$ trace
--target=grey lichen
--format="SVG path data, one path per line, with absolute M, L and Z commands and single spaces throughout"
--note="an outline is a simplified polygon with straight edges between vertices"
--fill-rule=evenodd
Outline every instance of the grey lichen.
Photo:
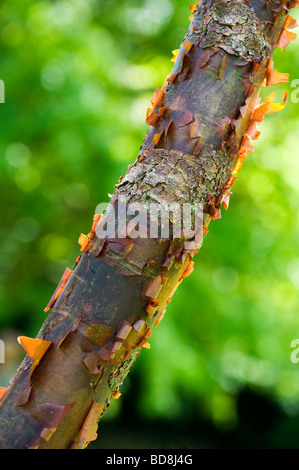
M 205 148 L 199 156 L 184 154 L 178 151 L 161 149 L 154 149 L 144 152 L 132 166 L 124 178 L 116 187 L 118 194 L 126 198 L 129 203 L 136 202 L 147 204 L 152 202 L 162 204 L 170 204 L 174 202 L 181 204 L 187 203 L 191 204 L 200 203 L 205 207 L 209 194 L 216 198 L 222 192 L 233 167 L 234 161 L 229 152 Z
M 211 47 L 219 47 L 226 51 L 227 53 L 238 56 L 248 61 L 254 60 L 259 61 L 269 56 L 270 48 L 267 31 L 268 30 L 266 22 L 263 26 L 252 8 L 243 1 L 239 0 L 218 0 L 212 3 L 204 0 L 195 14 L 185 40 L 195 43 L 196 41 L 202 48 Z

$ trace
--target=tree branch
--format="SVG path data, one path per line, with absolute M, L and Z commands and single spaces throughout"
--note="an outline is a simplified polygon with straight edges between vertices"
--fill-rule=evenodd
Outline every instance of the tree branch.
M 147 122 L 150 126 L 136 161 L 118 183 L 104 216 L 96 216 L 90 234 L 80 237 L 82 255 L 72 271 L 67 269 L 46 310 L 51 310 L 36 339 L 23 337 L 19 339 L 27 355 L 6 390 L 0 390 L 0 448 L 85 448 L 97 435 L 97 423 L 113 397 L 119 398 L 119 388 L 142 349 L 149 347 L 148 339 L 163 317 L 167 305 L 178 286 L 193 270 L 193 258 L 201 246 L 202 239 L 175 236 L 175 216 L 169 217 L 170 235 L 163 238 L 163 219 L 155 237 L 135 238 L 131 236 L 133 215 L 127 218 L 124 227 L 118 222 L 122 204 L 140 204 L 149 215 L 151 205 L 190 204 L 192 208 L 190 228 L 194 228 L 197 204 L 203 206 L 203 236 L 207 233 L 210 221 L 219 218 L 221 205 L 227 208 L 231 187 L 248 153 L 253 150 L 252 141 L 259 137 L 258 125 L 265 115 L 284 108 L 286 102 L 274 103 L 273 93 L 260 105 L 258 96 L 264 84 L 270 85 L 286 81 L 286 76 L 273 71 L 272 54 L 276 47 L 284 48 L 295 36 L 283 27 L 293 24 L 288 15 L 289 9 L 299 5 L 297 1 L 203 0 L 191 7 L 193 19 L 180 47 L 175 53 L 175 63 L 161 90 L 156 90 L 151 101 L 152 107 L 147 112 Z M 115 236 L 99 236 L 112 224 L 116 229 Z M 148 221 L 143 228 L 148 236 L 150 227 Z

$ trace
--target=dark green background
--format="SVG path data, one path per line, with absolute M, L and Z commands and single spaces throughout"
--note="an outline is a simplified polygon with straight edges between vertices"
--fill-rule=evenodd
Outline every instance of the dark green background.
M 88 233 L 96 205 L 107 201 L 120 175 L 125 175 L 128 164 L 134 162 L 146 131 L 145 114 L 153 91 L 162 85 L 171 68 L 171 51 L 178 47 L 189 24 L 189 2 L 180 0 L 76 0 L 64 1 L 2 0 L 0 8 L 0 77 L 5 83 L 6 103 L 0 105 L 0 196 L 1 214 L 0 237 L 0 336 L 6 343 L 6 364 L 0 364 L 0 385 L 4 387 L 24 354 L 15 339 L 19 333 L 35 337 L 46 315 L 43 311 L 66 267 L 72 268 L 79 253 L 78 237 L 81 232 Z M 262 134 L 233 188 L 229 211 L 222 211 L 222 219 L 213 223 L 196 260 L 195 271 L 180 287 L 168 308 L 166 316 L 150 340 L 151 350 L 144 350 L 121 390 L 122 398 L 112 403 L 101 422 L 98 442 L 91 447 L 178 447 L 298 447 L 299 419 L 299 365 L 291 362 L 291 341 L 299 336 L 299 217 L 298 206 L 299 184 L 299 79 L 298 41 L 289 46 L 286 52 L 275 51 L 275 69 L 291 74 L 289 83 L 263 90 L 263 97 L 275 90 L 279 102 L 285 89 L 289 91 L 288 105 L 283 112 L 267 117 L 261 126 Z

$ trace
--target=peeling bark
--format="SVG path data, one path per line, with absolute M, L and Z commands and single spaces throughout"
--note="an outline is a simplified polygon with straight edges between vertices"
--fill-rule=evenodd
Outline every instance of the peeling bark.
M 120 225 L 116 237 L 99 238 L 95 233 L 109 221 L 109 209 L 104 216 L 96 215 L 90 234 L 80 236 L 81 254 L 72 271 L 67 269 L 46 309 L 50 312 L 36 339 L 19 338 L 27 354 L 6 390 L 0 389 L 0 448 L 85 448 L 97 435 L 97 423 L 112 399 L 120 396 L 119 388 L 143 348 L 149 348 L 149 338 L 162 319 L 167 305 L 178 286 L 193 271 L 193 259 L 202 242 L 187 250 L 184 237 L 130 238 L 129 219 L 125 228 L 125 237 L 120 236 Z M 180 48 L 174 54 L 175 63 L 161 90 L 155 90 L 146 119 L 150 126 L 136 161 L 116 186 L 109 207 L 116 208 L 120 199 L 142 204 L 148 210 L 151 203 L 201 203 L 204 210 L 204 236 L 211 220 L 219 218 L 222 204 L 227 210 L 231 186 L 259 135 L 258 126 L 266 115 L 284 108 L 285 103 L 274 103 L 273 93 L 261 104 L 259 96 L 262 85 L 285 82 L 288 76 L 273 72 L 272 54 L 276 47 L 285 48 L 294 35 L 286 30 L 296 25 L 288 13 L 299 2 L 280 0 L 275 1 L 255 0 L 251 1 L 203 0 L 191 7 L 192 17 L 190 26 Z

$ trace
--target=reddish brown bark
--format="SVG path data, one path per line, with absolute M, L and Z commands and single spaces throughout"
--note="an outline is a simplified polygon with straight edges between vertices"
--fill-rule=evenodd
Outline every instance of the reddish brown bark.
M 186 249 L 186 238 L 162 237 L 131 239 L 128 219 L 126 237 L 100 238 L 95 234 L 111 217 L 109 210 L 103 217 L 96 216 L 90 234 L 80 237 L 82 255 L 72 272 L 68 269 L 48 305 L 49 314 L 36 339 L 19 338 L 28 354 L 13 378 L 0 402 L 0 448 L 83 448 L 96 437 L 97 423 L 112 398 L 118 398 L 120 386 L 143 347 L 149 347 L 148 339 L 163 317 L 167 305 L 177 287 L 193 268 L 193 258 L 202 243 Z M 202 203 L 204 211 L 204 235 L 211 220 L 219 217 L 221 205 L 227 208 L 231 186 L 247 155 L 253 148 L 252 141 L 259 137 L 258 125 L 265 115 L 283 109 L 286 102 L 275 104 L 273 93 L 260 105 L 259 96 L 262 86 L 285 81 L 287 77 L 274 71 L 271 58 L 275 47 L 285 48 L 294 37 L 287 29 L 295 25 L 288 12 L 299 3 L 291 1 L 203 0 L 192 8 L 193 17 L 188 31 L 177 53 L 174 67 L 161 90 L 155 90 L 146 118 L 150 127 L 136 161 L 117 185 L 109 207 L 117 209 L 121 197 L 129 203 L 138 202 L 147 207 L 151 203 Z

